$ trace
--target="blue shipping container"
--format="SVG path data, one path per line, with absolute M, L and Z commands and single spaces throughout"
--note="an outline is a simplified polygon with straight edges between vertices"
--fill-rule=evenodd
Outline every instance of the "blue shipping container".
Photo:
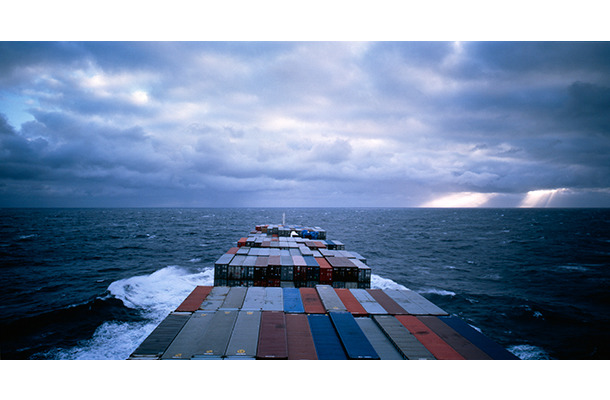
M 309 314 L 308 319 L 317 354 L 319 360 L 346 360 L 347 358 L 342 346 L 339 338 L 328 316 L 324 314 Z
M 348 358 L 353 359 L 379 359 L 378 355 L 359 326 L 350 312 L 344 311 L 330 311 L 329 314 L 332 322 L 346 351 Z
M 439 316 L 438 318 L 476 346 L 487 354 L 492 358 L 498 360 L 515 360 L 519 358 L 514 355 L 476 330 L 459 318 L 451 316 Z
M 283 288 L 283 292 L 284 310 L 285 313 L 304 313 L 304 307 L 301 299 L 300 290 L 297 288 Z

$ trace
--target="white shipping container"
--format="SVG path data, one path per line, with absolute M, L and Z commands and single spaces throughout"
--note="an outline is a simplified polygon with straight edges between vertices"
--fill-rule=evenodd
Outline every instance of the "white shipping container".
M 261 311 L 265 302 L 265 287 L 249 287 L 245 296 L 243 305 L 241 309 L 243 311 Z
M 231 287 L 223 286 L 214 286 L 210 292 L 199 308 L 200 310 L 209 311 L 217 311 L 222 305 Z
M 343 303 L 339 297 L 336 293 L 332 286 L 328 285 L 317 285 L 316 289 L 321 300 L 323 304 L 327 311 L 347 311 Z
M 357 289 L 351 288 L 350 291 L 354 296 L 360 303 L 365 310 L 370 314 L 387 314 L 387 312 L 368 292 L 364 289 Z
M 283 291 L 281 287 L 264 287 L 265 295 L 264 300 L 264 304 L 262 308 L 263 311 L 283 311 Z

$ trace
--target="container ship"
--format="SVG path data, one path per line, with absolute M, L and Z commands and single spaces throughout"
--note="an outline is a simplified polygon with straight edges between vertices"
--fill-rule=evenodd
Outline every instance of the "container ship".
M 214 286 L 197 286 L 176 309 L 167 316 L 136 349 L 130 356 L 131 360 L 414 360 L 506 360 L 518 358 L 459 318 L 449 314 L 414 291 L 401 289 L 371 289 L 371 269 L 364 257 L 357 252 L 346 250 L 342 241 L 327 239 L 327 232 L 319 227 L 265 224 L 258 225 L 217 260 L 214 265 Z

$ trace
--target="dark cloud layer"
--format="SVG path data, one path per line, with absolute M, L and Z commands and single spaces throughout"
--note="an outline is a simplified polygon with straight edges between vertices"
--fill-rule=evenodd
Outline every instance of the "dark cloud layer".
M 0 206 L 238 206 L 339 205 L 388 206 L 508 206 L 531 205 L 610 206 L 610 45 L 605 42 L 371 42 L 0 42 Z

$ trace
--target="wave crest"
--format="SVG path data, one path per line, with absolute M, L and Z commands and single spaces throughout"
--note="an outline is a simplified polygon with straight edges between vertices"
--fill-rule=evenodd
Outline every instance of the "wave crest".
M 186 269 L 179 266 L 168 266 L 148 275 L 135 276 L 113 282 L 109 285 L 108 290 L 112 295 L 121 300 L 126 307 L 137 309 L 156 314 L 169 312 L 177 307 L 197 285 L 213 285 L 213 268 L 207 268 L 199 272 L 193 273 Z
M 398 289 L 409 290 L 404 286 L 397 283 L 390 279 L 384 278 L 374 274 L 371 274 L 371 288 L 376 289 Z
M 551 359 L 551 358 L 546 351 L 539 347 L 531 345 L 524 344 L 522 345 L 515 345 L 508 348 L 509 351 L 514 354 L 518 357 L 523 360 L 547 360 Z
M 419 289 L 418 293 L 423 294 L 434 294 L 442 296 L 449 296 L 453 297 L 457 294 L 455 292 L 441 289 L 433 288 L 425 288 L 420 290 Z

